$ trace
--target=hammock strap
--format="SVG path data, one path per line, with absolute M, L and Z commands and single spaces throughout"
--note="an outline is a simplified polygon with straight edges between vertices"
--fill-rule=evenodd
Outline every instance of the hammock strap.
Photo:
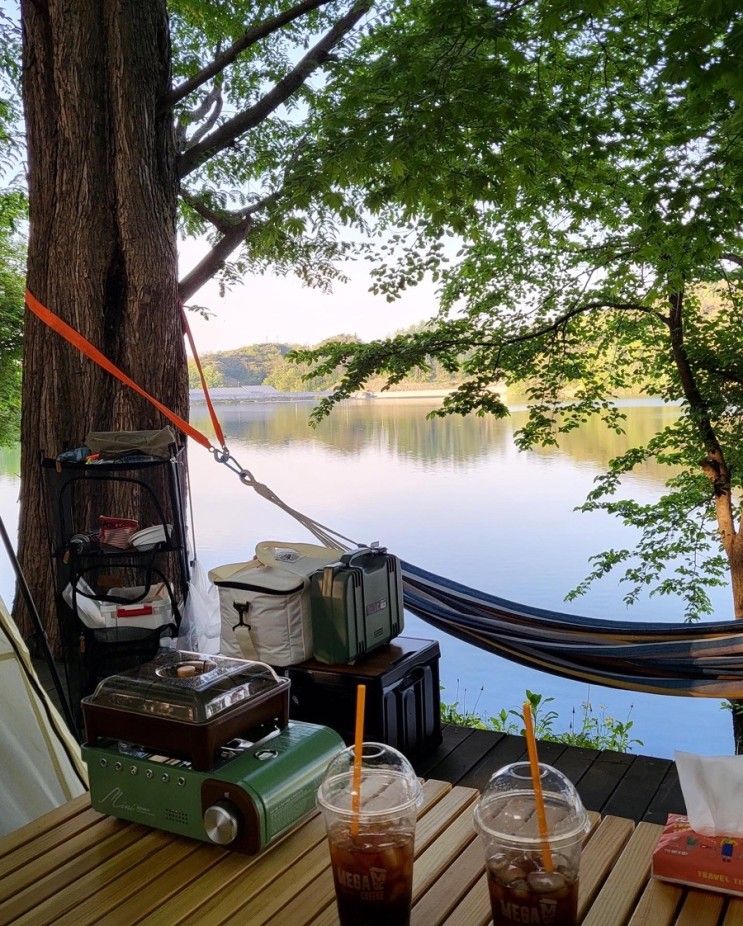
M 226 450 L 226 442 L 222 427 L 213 405 L 200 359 L 197 351 L 188 319 L 187 314 L 182 304 L 181 309 L 182 326 L 190 346 L 193 358 L 197 368 L 201 384 L 214 432 L 223 450 Z
M 208 438 L 189 423 L 150 394 L 135 382 L 82 335 L 47 308 L 27 289 L 25 293 L 25 301 L 30 311 L 54 331 L 94 362 L 149 402 L 168 420 L 198 443 L 213 452 L 215 450 Z

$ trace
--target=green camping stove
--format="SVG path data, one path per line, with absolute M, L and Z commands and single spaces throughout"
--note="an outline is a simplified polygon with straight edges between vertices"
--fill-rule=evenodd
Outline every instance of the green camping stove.
M 329 761 L 345 745 L 339 735 L 327 727 L 288 720 L 289 680 L 278 677 L 268 665 L 243 660 L 173 651 L 138 668 L 103 680 L 93 695 L 82 700 L 87 740 L 82 752 L 88 765 L 92 805 L 95 809 L 120 818 L 252 854 L 260 851 L 314 810 L 316 792 Z

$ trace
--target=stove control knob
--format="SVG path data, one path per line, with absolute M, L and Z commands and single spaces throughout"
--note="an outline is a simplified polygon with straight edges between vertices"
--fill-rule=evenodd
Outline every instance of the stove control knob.
M 220 845 L 228 845 L 234 841 L 238 834 L 239 826 L 239 812 L 233 803 L 227 800 L 222 800 L 208 807 L 204 813 L 203 822 L 205 831 L 210 841 Z

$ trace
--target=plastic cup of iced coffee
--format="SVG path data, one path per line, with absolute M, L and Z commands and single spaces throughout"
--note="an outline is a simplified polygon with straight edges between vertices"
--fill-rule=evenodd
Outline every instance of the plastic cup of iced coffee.
M 340 753 L 330 764 L 318 792 L 318 801 L 325 818 L 340 924 L 344 926 L 409 926 L 411 905 L 416 815 L 422 799 L 421 785 L 409 761 L 396 750 L 383 744 L 364 743 L 361 752 L 360 790 L 355 797 L 354 748 L 350 747 Z
M 577 926 L 578 884 L 581 847 L 589 828 L 588 817 L 576 789 L 563 774 L 551 766 L 540 763 L 539 770 L 546 820 L 546 836 L 541 830 L 537 818 L 534 788 L 528 761 L 506 765 L 493 775 L 476 806 L 474 814 L 475 826 L 485 846 L 487 874 L 494 926 L 529 923 L 544 926 Z

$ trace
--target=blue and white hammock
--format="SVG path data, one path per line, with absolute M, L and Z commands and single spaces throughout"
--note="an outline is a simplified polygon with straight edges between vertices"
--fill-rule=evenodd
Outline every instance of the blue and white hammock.
M 743 698 L 743 622 L 731 621 L 699 624 L 619 621 L 596 619 L 529 607 L 494 596 L 433 574 L 408 563 L 403 563 L 405 608 L 441 631 L 522 665 L 571 679 L 623 689 L 671 695 L 726 698 Z
M 595 619 L 527 606 L 481 592 L 403 561 L 402 566 L 405 608 L 426 622 L 459 639 L 517 663 L 566 678 L 622 689 L 670 695 L 743 699 L 743 622 L 673 623 Z M 350 549 L 358 543 L 292 508 L 248 473 L 247 483 L 266 499 L 292 516 L 326 546 Z
M 520 664 L 566 678 L 623 689 L 669 695 L 743 699 L 743 622 L 679 623 L 620 621 L 587 618 L 518 604 L 463 585 L 403 562 L 404 607 L 427 623 L 459 639 Z M 348 550 L 359 544 L 284 503 L 269 487 L 255 479 L 248 470 L 241 470 L 240 480 L 298 521 L 325 546 Z

